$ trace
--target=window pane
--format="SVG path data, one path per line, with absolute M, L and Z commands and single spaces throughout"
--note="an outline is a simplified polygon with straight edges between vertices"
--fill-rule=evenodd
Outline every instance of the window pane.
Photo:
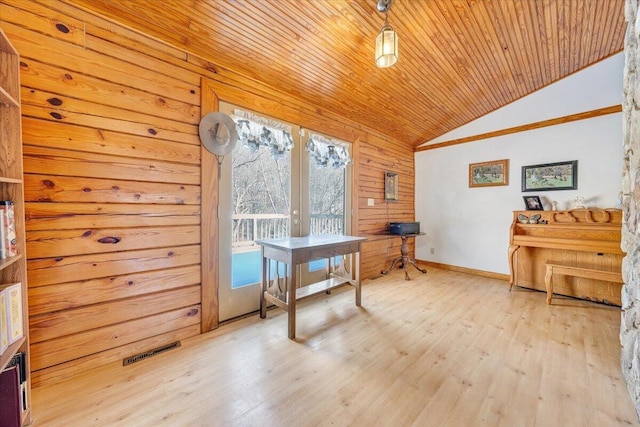
M 259 247 L 255 245 L 255 240 L 286 237 L 290 236 L 290 156 L 290 151 L 276 160 L 265 146 L 255 151 L 239 143 L 232 155 L 232 188 L 232 288 L 260 282 L 261 268 Z

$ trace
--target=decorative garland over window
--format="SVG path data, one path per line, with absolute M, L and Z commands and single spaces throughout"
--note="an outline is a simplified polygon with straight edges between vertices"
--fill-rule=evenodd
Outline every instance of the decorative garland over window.
M 236 109 L 234 112 L 233 118 L 236 123 L 237 127 L 238 140 L 255 152 L 261 147 L 265 147 L 269 149 L 274 159 L 282 159 L 294 146 L 291 134 L 291 127 L 280 122 L 255 115 L 251 113 Z
M 325 168 L 330 167 L 335 169 L 344 168 L 351 162 L 351 158 L 348 152 L 348 145 L 337 140 L 327 138 L 317 134 L 311 134 L 306 145 L 306 150 L 315 161 L 317 168 Z

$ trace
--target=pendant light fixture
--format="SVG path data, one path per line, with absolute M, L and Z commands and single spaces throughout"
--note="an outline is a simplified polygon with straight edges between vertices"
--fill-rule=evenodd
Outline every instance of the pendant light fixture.
M 375 55 L 375 59 L 377 67 L 382 68 L 390 67 L 396 63 L 398 59 L 398 35 L 388 23 L 388 13 L 394 0 L 377 0 L 377 9 L 380 13 L 385 12 L 385 18 L 384 25 L 376 39 Z

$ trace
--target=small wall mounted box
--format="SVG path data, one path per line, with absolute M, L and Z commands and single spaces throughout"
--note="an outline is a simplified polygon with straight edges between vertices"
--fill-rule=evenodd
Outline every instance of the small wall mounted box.
M 420 222 L 390 222 L 390 233 L 399 235 L 408 234 L 416 234 L 420 233 Z

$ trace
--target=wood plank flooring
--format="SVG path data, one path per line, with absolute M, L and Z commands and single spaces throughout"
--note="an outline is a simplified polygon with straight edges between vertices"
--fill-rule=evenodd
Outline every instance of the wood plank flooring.
M 501 426 L 602 426 L 637 425 L 637 419 L 620 372 L 619 353 L 620 309 L 557 296 L 548 307 L 544 293 L 515 288 L 511 293 L 504 281 L 431 268 L 426 276 L 413 271 L 411 281 L 405 281 L 401 270 L 363 285 L 362 308 L 355 307 L 352 287 L 311 298 L 299 304 L 296 341 L 287 340 L 286 314 L 281 310 L 271 310 L 263 321 L 256 315 L 222 326 L 214 332 L 184 341 L 182 347 L 126 367 L 111 365 L 61 383 L 33 389 L 34 426 Z

